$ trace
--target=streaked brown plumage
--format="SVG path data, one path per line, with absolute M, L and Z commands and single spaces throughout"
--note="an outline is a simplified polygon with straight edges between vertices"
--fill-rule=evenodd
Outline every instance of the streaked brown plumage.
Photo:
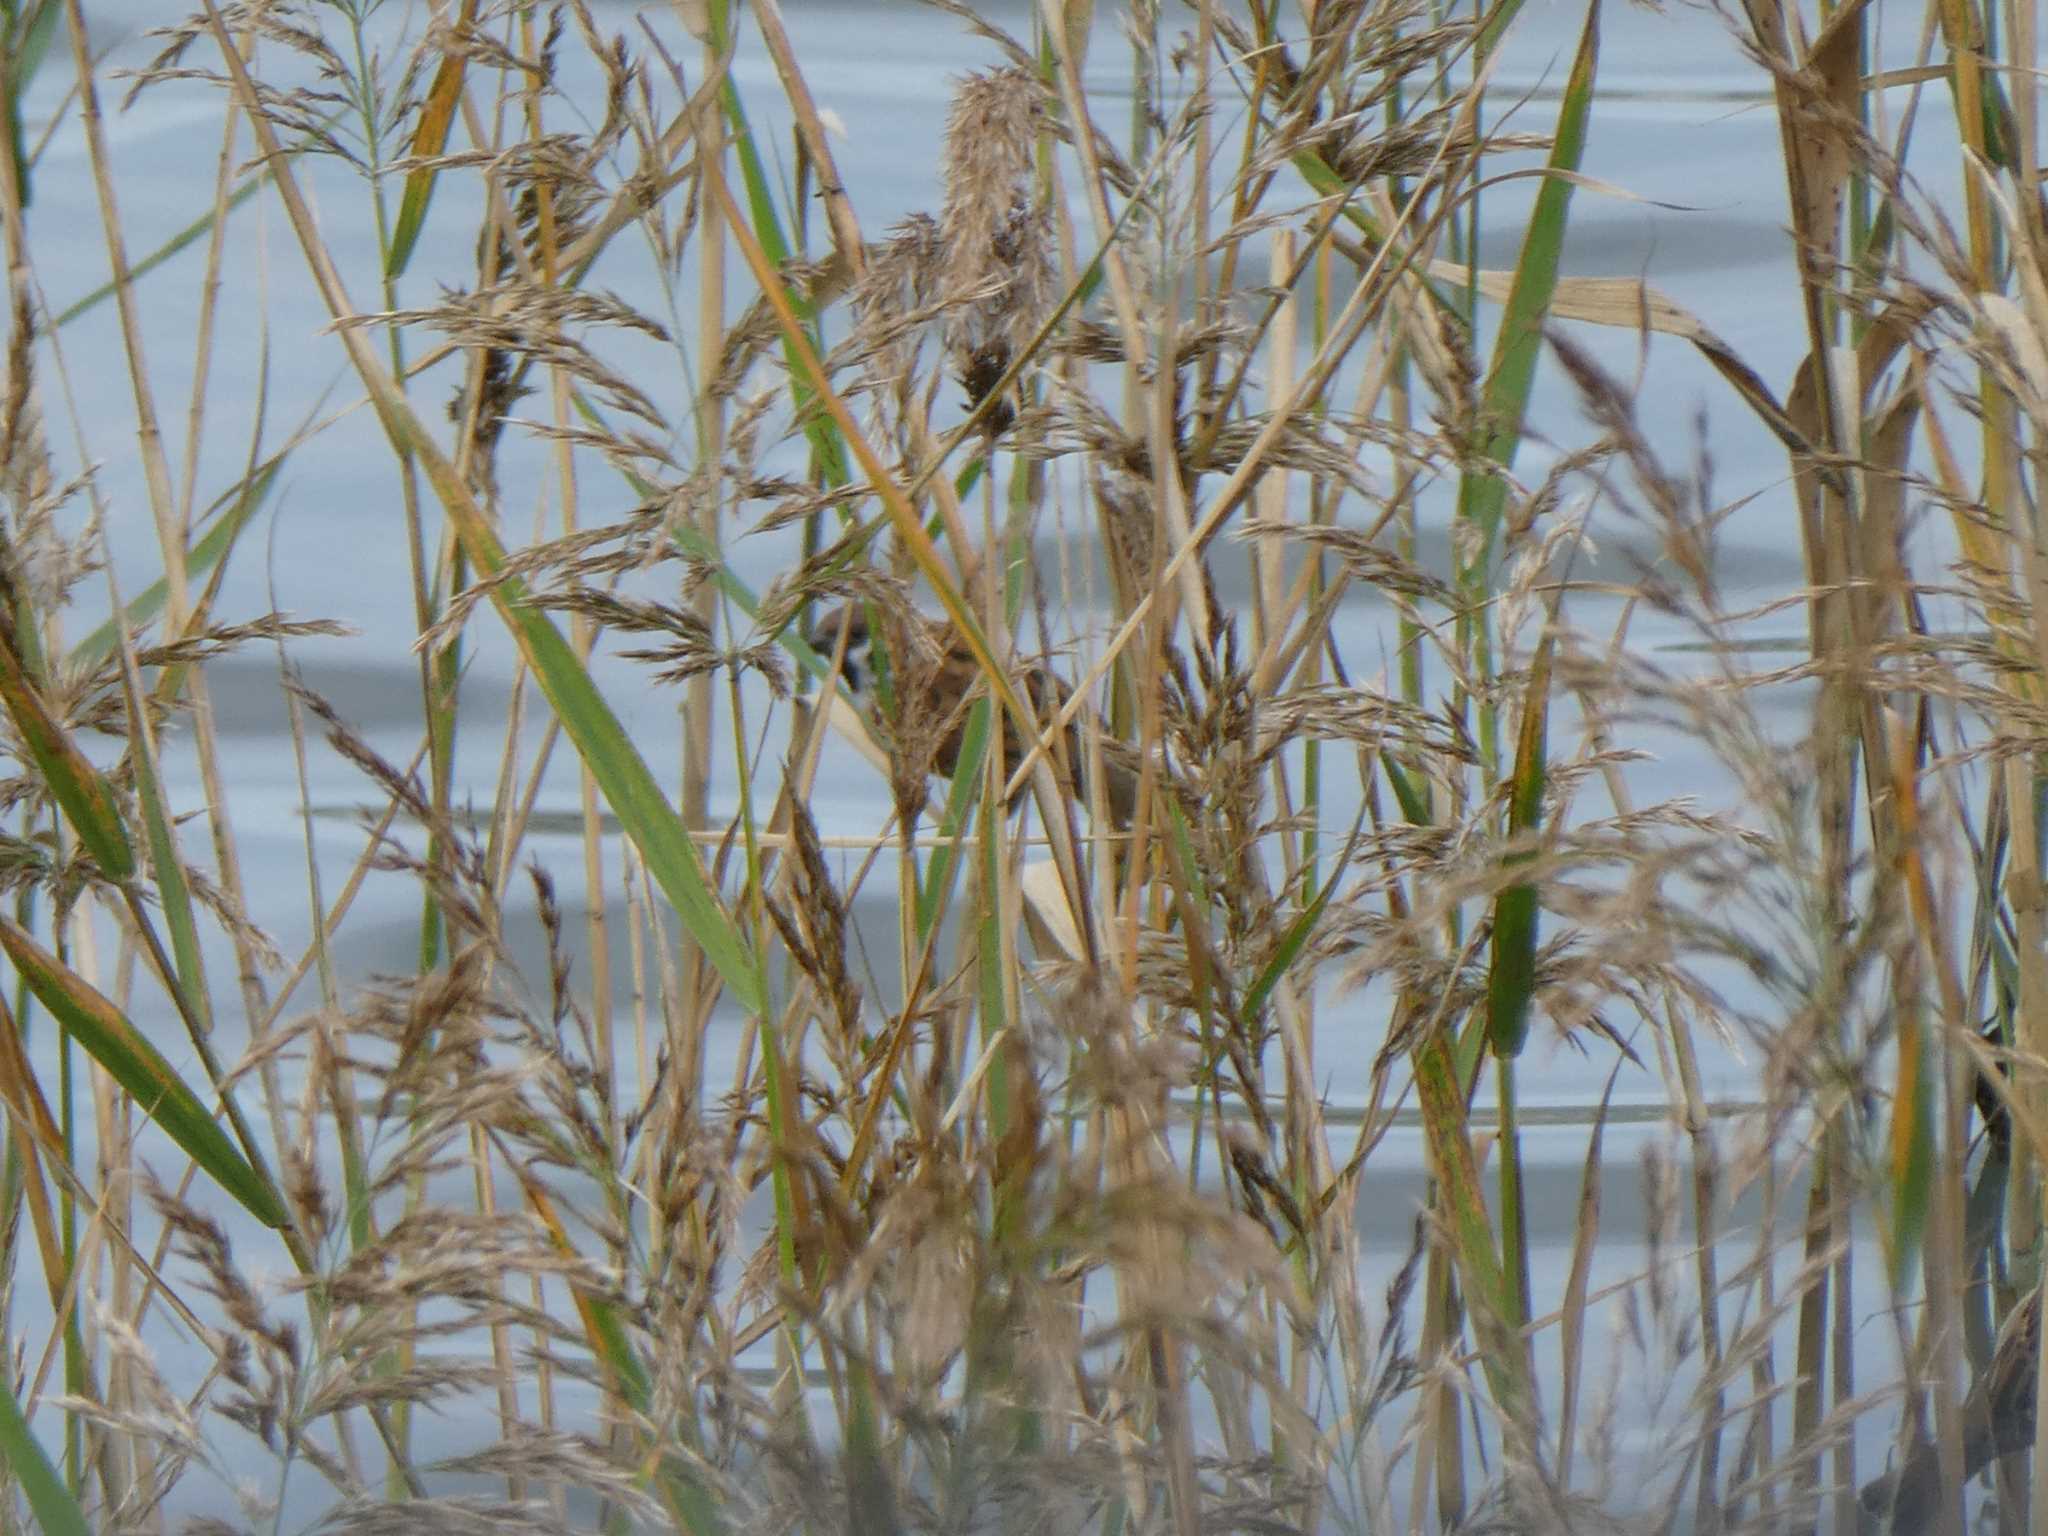
M 848 603 L 825 614 L 807 634 L 808 643 L 827 660 L 838 653 L 843 630 L 846 644 L 839 673 L 852 697 L 884 741 L 913 739 L 926 730 L 938 733 L 935 742 L 918 741 L 930 750 L 930 770 L 950 779 L 958 765 L 970 708 L 982 685 L 982 671 L 950 622 L 917 615 L 894 615 L 879 648 L 864 605 Z M 1062 709 L 1071 695 L 1065 684 L 1041 664 L 1019 662 L 1013 681 L 1043 725 Z M 1135 810 L 1137 779 L 1123 763 L 1106 762 L 1104 801 L 1118 827 L 1128 826 Z M 1048 753 L 1062 787 L 1086 809 L 1089 796 L 1076 790 L 1073 775 L 1086 773 L 1085 745 L 1076 719 L 1064 732 L 1064 753 Z M 886 656 L 897 713 L 894 731 L 882 719 L 877 684 L 877 649 Z M 1012 721 L 1005 721 L 1002 736 L 1005 775 L 1013 776 L 1023 761 L 1027 745 Z

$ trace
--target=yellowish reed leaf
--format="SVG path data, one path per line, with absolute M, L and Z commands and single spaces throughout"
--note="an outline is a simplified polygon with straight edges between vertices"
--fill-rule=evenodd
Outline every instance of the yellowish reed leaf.
M 1020 881 L 1027 916 L 1034 922 L 1034 938 L 1048 941 L 1069 960 L 1079 960 L 1088 954 L 1057 866 L 1052 860 L 1038 859 L 1026 863 Z
M 1641 279 L 1613 277 L 1559 277 L 1549 310 L 1553 319 L 1672 335 L 1691 342 L 1781 441 L 1793 452 L 1812 453 L 1812 441 L 1795 427 L 1765 381 L 1733 349 L 1693 313 Z M 1490 302 L 1505 303 L 1514 275 L 1506 270 L 1485 269 L 1472 278 L 1480 294 Z M 1463 284 L 1466 272 L 1454 263 L 1436 261 L 1429 268 L 1432 277 Z
M 2038 309 L 2033 316 L 2021 305 L 2003 294 L 1985 293 L 1978 296 L 1978 307 L 1985 320 L 2009 348 L 2033 397 L 2021 404 L 2039 420 L 2048 404 L 2048 350 L 2043 349 L 2041 320 L 2048 319 L 2048 309 Z
M 709 42 L 711 35 L 711 21 L 707 0 L 672 0 L 673 9 L 680 23 L 696 42 L 703 44 Z
M 991 1066 L 1012 1035 L 1011 1027 L 1006 1025 L 991 1036 L 979 1054 L 974 1065 L 942 1117 L 938 1131 L 941 1136 L 948 1135 L 970 1109 Z
M 1904 471 L 1922 404 L 1917 386 L 1909 384 L 1879 415 L 1865 447 L 1862 498 L 1863 516 L 1854 532 L 1860 546 L 1859 567 L 1867 585 L 1856 592 L 1856 599 L 1863 610 L 1864 632 L 1875 640 L 1889 631 L 1908 580 L 1899 554 L 1904 525 Z
M 871 764 L 886 777 L 890 771 L 890 761 L 888 755 L 874 737 L 864 716 L 842 695 L 836 692 L 830 694 L 826 709 L 829 723 Z

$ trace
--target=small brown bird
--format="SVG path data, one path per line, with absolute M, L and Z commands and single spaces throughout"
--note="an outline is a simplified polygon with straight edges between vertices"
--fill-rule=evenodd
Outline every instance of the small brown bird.
M 846 638 L 839 674 L 854 702 L 875 729 L 878 740 L 900 752 L 927 752 L 929 770 L 950 779 L 958 766 L 971 705 L 982 691 L 983 675 L 970 650 L 949 621 L 908 614 L 889 614 L 879 645 L 865 605 L 852 602 L 829 611 L 806 635 L 807 642 L 828 661 L 839 652 L 842 632 Z M 1041 664 L 1020 660 L 1013 681 L 1044 728 L 1072 696 L 1066 685 Z M 1137 779 L 1126 764 L 1106 760 L 1103 798 L 1116 825 L 1127 828 L 1136 809 Z M 1089 797 L 1076 791 L 1074 775 L 1087 773 L 1087 758 L 1077 718 L 1064 731 L 1064 749 L 1047 752 L 1060 785 L 1085 808 Z M 1028 748 L 1013 720 L 1004 720 L 1002 736 L 1004 774 L 1014 776 Z M 895 709 L 893 721 L 884 717 L 878 676 L 885 657 Z

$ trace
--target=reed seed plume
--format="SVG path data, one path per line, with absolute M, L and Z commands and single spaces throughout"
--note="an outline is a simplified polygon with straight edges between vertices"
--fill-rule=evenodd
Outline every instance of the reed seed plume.
M 945 324 L 947 356 L 972 410 L 980 406 L 1036 331 L 1049 305 L 1054 279 L 1050 221 L 1034 171 L 1047 110 L 1042 85 L 1027 71 L 1012 68 L 968 75 L 956 86 L 946 128 L 942 170 L 944 200 L 937 235 L 945 255 L 940 278 L 950 309 Z M 1014 417 L 1014 405 L 1004 400 L 985 419 L 989 437 L 1000 437 Z
M 943 225 L 928 214 L 918 213 L 898 224 L 874 254 L 851 300 L 859 326 L 855 334 L 866 355 L 855 355 L 854 363 L 887 389 L 885 396 L 899 422 L 911 420 L 913 411 L 928 414 L 936 383 L 923 362 L 926 338 L 951 305 L 944 288 L 949 246 Z

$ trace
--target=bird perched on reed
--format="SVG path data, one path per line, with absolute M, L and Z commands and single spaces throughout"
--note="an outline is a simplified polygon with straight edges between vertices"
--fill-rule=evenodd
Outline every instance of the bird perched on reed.
M 916 766 L 950 779 L 958 767 L 971 706 L 983 690 L 983 672 L 951 621 L 895 612 L 885 615 L 883 635 L 874 634 L 867 606 L 851 602 L 829 611 L 807 632 L 806 641 L 828 661 L 839 655 L 839 678 L 884 745 Z M 1072 691 L 1043 664 L 1019 660 L 1012 680 L 1043 728 L 1065 707 Z M 1078 719 L 1069 722 L 1058 747 L 1047 753 L 1062 789 L 1086 808 L 1091 802 L 1086 790 L 1088 761 Z M 1127 763 L 1106 758 L 1103 788 L 1105 805 L 1117 826 L 1127 828 L 1135 812 L 1138 780 Z M 1005 777 L 1015 776 L 1029 747 L 1012 721 L 1005 721 L 1002 736 Z M 894 718 L 884 714 L 879 679 L 884 664 L 888 671 Z

